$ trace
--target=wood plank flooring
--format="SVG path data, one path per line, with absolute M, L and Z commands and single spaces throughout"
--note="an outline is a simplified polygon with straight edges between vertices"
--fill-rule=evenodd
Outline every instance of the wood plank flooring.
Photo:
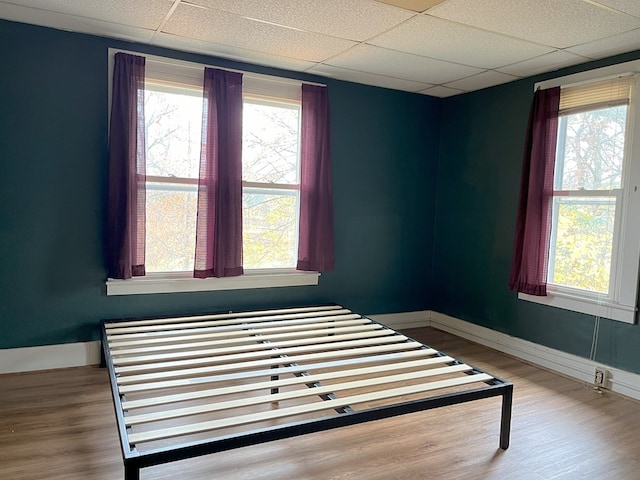
M 419 328 L 402 332 L 435 348 L 514 383 L 514 398 L 511 446 L 506 452 L 498 448 L 500 410 L 500 398 L 488 399 L 260 445 L 141 470 L 141 480 L 250 480 L 333 480 L 362 479 L 371 480 L 472 479 L 513 480 L 587 479 L 640 480 L 640 404 L 609 393 L 598 393 L 588 386 L 540 369 L 484 347 L 431 328 Z M 0 480 L 122 480 L 123 469 L 106 370 L 94 366 L 40 372 L 0 375 Z

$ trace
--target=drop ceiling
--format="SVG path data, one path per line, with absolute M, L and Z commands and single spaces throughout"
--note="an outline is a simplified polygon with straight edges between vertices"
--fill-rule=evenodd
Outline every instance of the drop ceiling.
M 512 81 L 524 77 L 640 48 L 640 0 L 234 0 L 0 0 L 0 18 L 4 19 L 189 51 L 360 83 L 440 97 L 446 97 Z

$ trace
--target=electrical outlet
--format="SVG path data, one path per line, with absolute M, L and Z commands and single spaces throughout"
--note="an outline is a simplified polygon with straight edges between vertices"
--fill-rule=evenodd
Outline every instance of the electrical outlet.
M 606 383 L 608 375 L 606 370 L 602 368 L 597 367 L 595 368 L 594 385 L 597 387 L 606 388 Z

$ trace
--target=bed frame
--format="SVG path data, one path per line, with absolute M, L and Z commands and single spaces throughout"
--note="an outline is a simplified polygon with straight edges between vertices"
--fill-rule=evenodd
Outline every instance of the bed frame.
M 103 322 L 103 352 L 109 372 L 124 462 L 126 480 L 138 480 L 142 468 L 212 453 L 458 403 L 502 395 L 499 448 L 508 449 L 509 443 L 513 385 L 433 349 L 372 320 L 336 305 L 326 306 L 168 318 Z

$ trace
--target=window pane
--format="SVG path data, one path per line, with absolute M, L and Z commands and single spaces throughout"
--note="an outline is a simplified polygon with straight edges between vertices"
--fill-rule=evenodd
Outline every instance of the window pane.
M 556 190 L 577 190 L 581 189 L 594 190 L 607 190 L 621 188 L 622 169 L 624 153 L 625 129 L 627 106 L 624 105 L 568 115 L 560 118 L 555 179 Z
M 243 263 L 245 269 L 268 268 L 292 268 L 296 266 L 297 243 L 297 226 L 298 196 L 297 192 L 273 191 L 254 189 L 245 189 L 243 196 Z
M 146 155 L 147 175 L 197 178 L 199 167 L 202 109 L 202 98 L 189 94 L 181 94 L 147 89 L 145 93 Z
M 195 186 L 177 186 L 147 182 L 146 211 L 146 271 L 153 272 L 192 271 L 194 263 L 196 220 L 197 190 Z
M 554 213 L 557 213 L 557 227 L 554 246 L 552 241 L 549 276 L 550 283 L 607 294 L 609 290 L 615 211 L 615 199 L 610 197 L 590 198 L 554 198 Z
M 270 104 L 249 103 L 245 101 L 243 111 L 243 180 L 251 182 L 277 183 L 298 184 L 298 149 L 299 109 L 294 106 L 278 106 Z

